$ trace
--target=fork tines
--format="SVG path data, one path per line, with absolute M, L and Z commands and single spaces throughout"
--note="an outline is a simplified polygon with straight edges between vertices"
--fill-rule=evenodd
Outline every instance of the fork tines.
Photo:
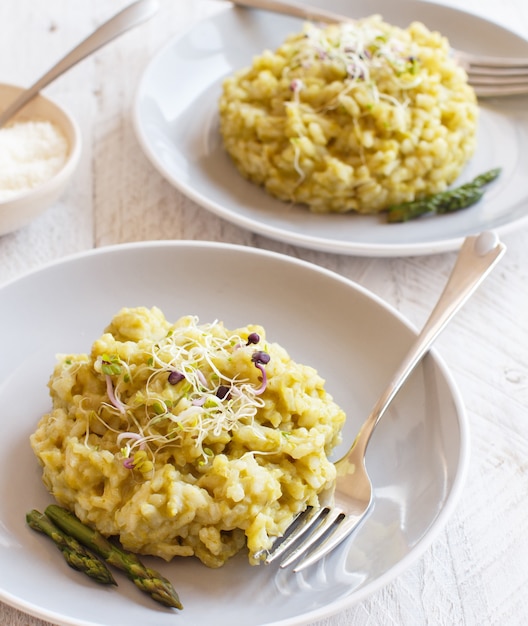
M 478 96 L 483 97 L 528 94 L 528 59 L 524 58 L 487 56 L 458 51 L 453 51 L 454 56 L 467 73 L 469 81 Z
M 521 95 L 528 94 L 528 76 L 526 82 L 518 81 L 510 81 L 498 79 L 496 77 L 478 78 L 469 74 L 469 82 L 473 88 L 477 97 L 499 97 Z
M 295 518 L 283 537 L 279 538 L 268 552 L 264 562 L 269 564 L 283 557 L 278 566 L 282 569 L 294 564 L 293 571 L 297 573 L 307 568 L 334 550 L 365 518 L 365 511 L 358 515 L 347 515 L 340 507 L 332 506 L 333 507 L 324 506 L 320 508 L 308 507 Z M 257 558 L 264 555 L 256 554 Z

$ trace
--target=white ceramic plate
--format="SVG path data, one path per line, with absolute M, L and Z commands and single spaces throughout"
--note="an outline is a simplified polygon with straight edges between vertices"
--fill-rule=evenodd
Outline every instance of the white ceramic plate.
M 340 456 L 351 443 L 358 428 L 412 340 L 414 332 L 395 311 L 357 285 L 333 273 L 292 258 L 250 248 L 199 242 L 153 242 L 105 248 L 64 260 L 0 287 L 1 326 L 0 403 L 2 407 L 0 476 L 0 600 L 57 624 L 96 626 L 173 626 L 178 622 L 200 626 L 242 626 L 304 624 L 343 610 L 388 582 L 416 559 L 443 527 L 458 498 L 467 469 L 468 451 L 467 424 L 459 393 L 440 359 L 431 353 L 417 369 L 376 432 L 368 450 L 368 465 L 375 486 L 376 502 L 372 514 L 355 537 L 310 571 L 298 575 L 269 566 L 250 567 L 243 553 L 219 570 L 210 570 L 191 558 L 166 563 L 156 559 L 145 559 L 173 581 L 185 606 L 181 617 L 155 604 L 118 573 L 119 588 L 105 589 L 69 568 L 50 541 L 25 526 L 25 513 L 32 508 L 42 509 L 51 501 L 41 481 L 41 474 L 27 439 L 50 404 L 46 386 L 58 352 L 87 351 L 121 306 L 157 305 L 173 320 L 184 314 L 197 314 L 203 322 L 222 319 L 229 328 L 256 322 L 265 326 L 268 338 L 284 345 L 294 359 L 315 366 L 327 381 L 327 387 L 348 414 Z
M 172 40 L 149 64 L 139 85 L 134 108 L 134 121 L 139 141 L 150 160 L 168 181 L 199 204 L 228 220 L 257 233 L 293 244 L 330 252 L 368 256 L 396 256 L 428 254 L 456 249 L 467 235 L 486 230 L 502 233 L 526 221 L 528 151 L 522 147 L 528 144 L 528 97 L 483 101 L 477 152 L 459 179 L 460 184 L 493 167 L 503 166 L 503 174 L 478 205 L 455 214 L 401 224 L 387 224 L 381 216 L 312 214 L 302 206 L 291 206 L 274 199 L 261 189 L 242 178 L 223 149 L 218 129 L 217 103 L 223 78 L 239 68 L 249 65 L 254 55 L 280 44 L 287 34 L 301 29 L 299 20 L 274 14 L 237 9 L 228 4 L 224 10 L 194 25 L 187 33 Z M 404 27 L 416 19 L 449 36 L 453 46 L 469 51 L 528 56 L 528 42 L 503 28 L 470 14 L 450 8 L 416 0 L 313 0 L 313 4 L 356 17 L 379 13 L 388 21 Z

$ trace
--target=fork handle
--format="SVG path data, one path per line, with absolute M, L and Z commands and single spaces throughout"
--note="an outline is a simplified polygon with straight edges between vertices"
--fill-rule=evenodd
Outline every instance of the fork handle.
M 375 405 L 360 431 L 353 445 L 355 459 L 364 454 L 371 436 L 376 426 L 390 404 L 416 366 L 428 351 L 440 333 L 486 277 L 507 249 L 492 232 L 484 232 L 479 235 L 467 237 L 462 244 L 456 262 L 445 287 L 435 307 L 420 333 L 387 387 Z
M 290 1 L 286 2 L 278 0 L 231 0 L 232 4 L 243 7 L 264 10 L 300 18 L 307 20 L 318 20 L 329 23 L 337 23 L 350 20 L 351 18 L 336 13 L 298 2 Z

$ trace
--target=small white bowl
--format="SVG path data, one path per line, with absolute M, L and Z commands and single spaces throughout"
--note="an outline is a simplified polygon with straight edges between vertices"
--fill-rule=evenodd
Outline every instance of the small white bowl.
M 22 192 L 13 197 L 0 202 L 0 236 L 12 232 L 24 226 L 42 213 L 58 199 L 64 191 L 78 164 L 81 151 L 81 135 L 78 125 L 71 115 L 55 102 L 49 98 L 39 94 L 28 103 L 10 120 L 10 124 L 17 121 L 49 121 L 63 133 L 69 145 L 68 155 L 62 168 L 51 178 L 30 190 Z M 4 110 L 18 95 L 23 89 L 17 86 L 0 83 L 0 111 Z

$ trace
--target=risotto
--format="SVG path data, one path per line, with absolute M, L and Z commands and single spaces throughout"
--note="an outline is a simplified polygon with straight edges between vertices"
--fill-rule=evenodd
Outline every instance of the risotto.
M 209 567 L 219 567 L 246 545 L 252 565 L 258 561 L 258 552 L 271 546 L 272 540 L 284 532 L 294 515 L 309 505 L 318 506 L 318 494 L 333 483 L 335 468 L 327 456 L 338 441 L 345 415 L 324 389 L 324 382 L 313 368 L 294 362 L 283 347 L 266 339 L 264 329 L 255 325 L 229 331 L 221 322 L 201 324 L 195 316 L 184 316 L 172 325 L 158 308 L 140 308 L 120 310 L 87 354 L 60 355 L 49 383 L 53 409 L 42 417 L 30 443 L 43 469 L 43 482 L 57 501 L 105 535 L 118 537 L 127 550 L 165 558 L 195 555 Z
M 305 204 L 314 212 L 344 212 L 377 213 L 393 205 L 443 191 L 457 178 L 475 149 L 478 108 L 474 92 L 467 82 L 467 75 L 451 56 L 447 39 L 416 22 L 404 30 L 387 24 L 377 15 L 363 20 L 321 27 L 307 23 L 303 31 L 292 35 L 274 52 L 266 51 L 254 59 L 252 65 L 225 80 L 219 103 L 220 128 L 225 148 L 242 174 L 281 200 Z

